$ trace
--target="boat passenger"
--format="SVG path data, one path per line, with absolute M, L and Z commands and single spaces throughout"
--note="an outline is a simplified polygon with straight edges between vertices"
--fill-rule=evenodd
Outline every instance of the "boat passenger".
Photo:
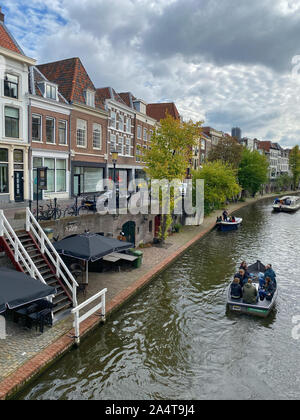
M 257 303 L 258 299 L 258 293 L 256 287 L 252 284 L 252 280 L 248 278 L 248 282 L 244 285 L 243 290 L 243 302 L 249 304 L 253 304 Z
M 267 277 L 265 281 L 266 282 L 265 285 L 262 290 L 259 291 L 260 299 L 263 300 L 263 298 L 266 298 L 266 300 L 271 301 L 273 298 L 275 291 L 275 289 L 272 281 L 270 277 Z
M 231 224 L 232 223 L 235 223 L 236 221 L 235 217 L 233 215 L 230 219 Z
M 272 268 L 272 264 L 268 264 L 266 267 L 266 270 L 264 274 L 265 281 L 267 277 L 270 277 L 272 281 L 275 288 L 277 287 L 276 274 Z
M 225 222 L 228 221 L 228 213 L 225 209 L 223 212 L 223 219 Z
M 279 204 L 280 203 L 280 199 L 278 198 L 276 198 L 274 202 L 274 204 Z
M 233 281 L 232 285 L 231 283 L 231 289 L 230 287 L 231 293 L 231 298 L 234 299 L 241 299 L 243 296 L 242 288 L 240 284 L 240 280 L 237 276 Z
M 264 273 L 260 272 L 258 275 L 259 284 L 259 288 L 262 289 L 265 285 L 266 282 L 264 277 Z
M 245 272 L 246 277 L 249 278 L 250 276 L 250 274 L 248 270 L 248 266 L 246 262 L 247 261 L 243 261 L 241 264 L 240 269 L 243 269 Z
M 217 218 L 217 223 L 223 222 L 222 221 L 222 216 L 218 217 Z
M 235 274 L 234 278 L 239 278 L 240 280 L 240 284 L 242 288 L 247 282 L 249 277 L 248 273 L 246 273 L 244 269 L 239 269 L 239 272 Z

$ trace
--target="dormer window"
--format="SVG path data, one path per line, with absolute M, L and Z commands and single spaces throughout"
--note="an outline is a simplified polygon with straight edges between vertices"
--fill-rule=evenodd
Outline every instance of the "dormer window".
M 91 107 L 95 107 L 95 92 L 87 90 L 86 93 L 86 104 Z
M 45 95 L 47 99 L 57 100 L 57 87 L 52 85 L 46 84 L 46 86 Z

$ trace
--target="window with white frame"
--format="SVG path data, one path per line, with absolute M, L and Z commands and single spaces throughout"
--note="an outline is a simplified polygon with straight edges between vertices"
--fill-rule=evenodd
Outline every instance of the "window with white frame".
M 119 115 L 119 124 L 118 128 L 120 131 L 124 131 L 124 117 L 123 115 Z
M 67 121 L 62 120 L 60 121 L 59 122 L 59 144 L 62 145 L 67 145 Z
M 110 134 L 110 151 L 111 153 L 115 151 L 116 149 L 116 135 L 112 134 Z
M 4 78 L 4 96 L 16 99 L 18 98 L 19 82 L 19 80 L 17 76 L 9 74 L 6 74 Z
M 102 128 L 100 124 L 93 123 L 93 148 L 96 149 L 100 150 L 102 147 Z
M 128 117 L 126 121 L 126 131 L 129 133 L 131 133 L 131 118 Z
M 54 118 L 48 117 L 46 117 L 46 142 L 52 144 L 56 143 L 55 142 L 55 122 Z
M 151 141 L 153 134 L 153 130 L 150 130 L 148 134 L 148 141 Z
M 144 127 L 143 137 L 144 141 L 147 141 L 147 132 L 148 132 L 146 127 L 145 129 Z
M 110 126 L 110 127 L 115 128 L 116 128 L 116 112 L 112 111 L 111 111 Z
M 10 107 L 5 107 L 5 136 L 11 138 L 19 138 L 19 130 L 20 120 L 19 109 Z
M 120 155 L 124 155 L 124 138 L 120 136 L 118 138 L 118 143 L 117 150 Z
M 52 85 L 46 84 L 46 90 L 45 95 L 47 99 L 50 99 L 57 100 L 57 87 Z
M 126 140 L 126 146 L 125 150 L 126 156 L 131 156 L 131 150 L 132 146 L 131 144 L 131 140 L 132 139 L 128 138 Z
M 137 127 L 137 138 L 140 139 L 142 138 L 142 128 L 139 124 Z
M 142 155 L 141 150 L 141 145 L 137 145 L 136 150 L 136 162 L 141 162 L 141 153 Z
M 88 90 L 86 92 L 86 103 L 88 106 L 95 107 L 95 92 Z
M 32 115 L 32 141 L 37 142 L 41 142 L 42 140 L 42 117 L 39 115 Z
M 87 123 L 85 120 L 77 119 L 77 133 L 76 137 L 77 141 L 77 146 L 80 147 L 86 147 L 87 143 Z

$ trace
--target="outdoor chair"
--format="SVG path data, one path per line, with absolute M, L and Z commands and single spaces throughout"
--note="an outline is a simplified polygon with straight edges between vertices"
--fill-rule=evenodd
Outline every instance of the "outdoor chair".
M 39 327 L 40 334 L 44 332 L 44 326 L 47 325 L 52 326 L 52 312 L 50 308 L 46 308 L 39 312 L 33 313 L 28 315 L 28 316 L 31 321 L 36 327 L 36 332 L 38 327 Z

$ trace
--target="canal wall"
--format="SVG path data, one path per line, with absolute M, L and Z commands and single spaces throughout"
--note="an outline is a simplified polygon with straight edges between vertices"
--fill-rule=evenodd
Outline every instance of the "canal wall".
M 189 248 L 214 228 L 216 217 L 220 212 L 215 212 L 204 220 L 203 226 L 197 227 L 193 227 L 183 243 L 174 250 L 164 252 L 164 258 L 145 272 L 141 271 L 141 275 L 129 285 L 125 285 L 120 282 L 118 293 L 111 299 L 107 301 L 107 317 L 111 315 L 118 310 L 144 288 L 153 279 L 161 272 L 168 267 Z M 72 329 L 64 333 L 62 331 L 62 336 L 33 357 L 0 383 L 0 399 L 4 399 L 8 398 L 17 392 L 21 387 L 40 374 L 51 365 L 59 358 L 72 349 L 74 345 L 74 330 Z M 80 325 L 81 339 L 83 339 L 100 325 L 99 317 L 91 316 Z M 254 199 L 248 199 L 242 203 L 241 202 L 227 206 L 229 213 L 235 212 L 243 207 L 265 198 L 274 197 L 273 194 L 268 196 L 261 196 Z M 176 239 L 180 244 L 180 238 L 185 234 L 184 232 L 176 235 Z M 125 274 L 130 277 L 130 272 Z

